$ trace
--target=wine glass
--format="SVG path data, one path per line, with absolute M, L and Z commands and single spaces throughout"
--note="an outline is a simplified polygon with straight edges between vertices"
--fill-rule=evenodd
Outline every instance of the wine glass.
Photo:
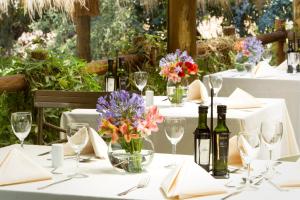
M 88 141 L 89 137 L 88 136 L 88 126 L 90 126 L 86 123 L 70 123 L 69 126 L 69 128 L 67 132 L 67 139 L 69 144 L 76 154 L 76 173 L 72 175 L 71 176 L 71 177 L 76 178 L 82 178 L 87 177 L 87 175 L 79 173 L 79 168 L 80 154 L 82 150 L 86 145 Z
M 288 61 L 289 63 L 287 64 L 292 65 L 293 69 L 293 74 L 296 74 L 296 70 L 297 66 L 299 63 L 299 58 L 300 60 L 299 55 L 299 53 L 295 52 L 292 52 L 288 53 Z
M 268 44 L 266 48 L 265 48 L 263 53 L 262 56 L 263 61 L 269 64 L 270 60 L 271 62 L 272 56 L 272 50 L 270 46 Z
M 260 139 L 258 134 L 254 131 L 250 131 L 248 132 L 241 132 L 238 134 L 237 141 L 238 148 L 242 159 L 244 164 L 246 164 L 247 168 L 247 176 L 245 184 L 245 185 L 241 187 L 246 190 L 249 190 L 258 189 L 252 185 L 251 185 L 250 181 L 251 163 L 254 158 L 256 158 L 259 152 L 260 148 Z
M 273 176 L 275 171 L 273 166 L 272 163 L 272 150 L 279 144 L 280 144 L 283 134 L 283 123 L 280 121 L 263 121 L 261 125 L 261 137 L 263 142 L 266 146 L 269 151 L 269 163 L 267 167 L 266 175 L 267 177 L 271 177 Z
M 223 79 L 221 75 L 219 74 L 210 74 L 209 77 L 209 86 L 211 90 L 213 87 L 213 97 L 217 97 L 219 92 L 222 87 Z M 216 105 L 220 103 L 216 100 L 214 100 L 214 105 Z
M 21 147 L 24 148 L 23 146 L 25 138 L 27 137 L 30 132 L 32 123 L 32 116 L 30 112 L 15 112 L 11 114 L 11 123 L 12 129 L 17 138 L 19 139 L 21 143 Z
M 148 75 L 148 73 L 144 71 L 137 71 L 139 72 L 135 72 L 134 75 L 134 80 L 135 84 L 140 91 L 141 91 L 141 96 L 142 94 L 142 92 L 147 83 Z
M 186 122 L 185 118 L 173 117 L 168 117 L 165 119 L 164 126 L 164 130 L 167 138 L 170 142 L 172 146 L 172 154 L 175 155 L 176 153 L 176 147 L 177 143 L 181 140 L 184 134 L 184 130 L 185 128 Z

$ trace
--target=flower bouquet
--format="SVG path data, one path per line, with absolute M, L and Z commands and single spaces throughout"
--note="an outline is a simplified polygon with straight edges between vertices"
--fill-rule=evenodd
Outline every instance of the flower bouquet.
M 255 37 L 248 37 L 243 40 L 237 41 L 234 46 L 234 49 L 237 53 L 235 59 L 236 63 L 235 66 L 238 71 L 242 71 L 246 68 L 247 71 L 250 71 L 252 66 L 256 65 L 260 60 L 264 50 L 262 43 L 262 42 Z
M 97 105 L 97 112 L 99 112 L 99 128 L 98 132 L 102 135 L 108 135 L 111 141 L 109 146 L 109 150 L 108 154 L 110 161 L 115 168 L 134 173 L 141 172 L 144 166 L 151 162 L 154 151 L 154 148 L 152 142 L 148 137 L 151 133 L 151 131 L 155 132 L 159 130 L 157 124 L 163 122 L 163 118 L 160 114 L 156 106 L 151 107 L 146 111 L 143 98 L 139 95 L 122 90 L 113 92 L 111 94 L 104 97 L 99 97 Z M 144 150 L 145 141 L 150 144 L 150 150 Z
M 167 89 L 167 93 L 168 97 L 171 102 L 171 103 L 178 104 L 182 103 L 182 99 L 186 96 L 187 84 L 187 78 L 192 75 L 197 75 L 198 71 L 198 66 L 190 56 L 188 55 L 186 51 L 181 52 L 181 51 L 177 49 L 175 53 L 168 54 L 163 58 L 161 59 L 159 64 L 161 71 L 160 70 L 160 75 L 164 78 L 166 78 L 168 82 Z

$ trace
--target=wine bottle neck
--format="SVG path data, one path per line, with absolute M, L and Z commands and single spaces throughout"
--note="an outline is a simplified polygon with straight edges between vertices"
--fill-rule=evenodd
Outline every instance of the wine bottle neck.
M 217 126 L 226 126 L 226 114 L 224 113 L 218 113 Z
M 202 129 L 207 127 L 207 113 L 199 113 L 198 124 L 198 128 L 201 129 L 202 127 Z

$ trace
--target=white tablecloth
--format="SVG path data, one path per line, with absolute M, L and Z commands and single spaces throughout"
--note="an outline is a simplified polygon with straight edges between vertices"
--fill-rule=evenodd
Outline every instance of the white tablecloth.
M 296 133 L 296 137 L 299 145 L 300 145 L 300 82 L 300 74 L 298 73 L 294 75 L 286 73 L 285 71 L 281 71 L 282 74 L 276 76 L 261 78 L 254 78 L 247 75 L 242 75 L 234 70 L 230 70 L 219 73 L 223 76 L 223 85 L 219 93 L 219 96 L 227 97 L 238 87 L 242 89 L 256 97 L 261 98 L 282 98 L 286 100 L 287 109 L 290 116 L 293 127 Z M 205 85 L 208 86 L 208 77 L 205 75 L 204 80 Z
M 229 109 L 227 112 L 227 123 L 232 136 L 243 130 L 251 130 L 256 129 L 258 132 L 262 119 L 267 118 L 274 118 L 281 119 L 284 123 L 284 134 L 281 145 L 274 150 L 274 158 L 290 155 L 294 155 L 299 153 L 299 149 L 295 137 L 294 132 L 287 113 L 285 103 L 283 99 L 260 99 L 263 103 L 263 107 L 251 109 Z M 187 118 L 187 124 L 183 138 L 177 145 L 177 152 L 181 154 L 193 154 L 193 133 L 198 123 L 198 104 L 187 102 L 181 107 L 172 107 L 168 101 L 163 101 L 166 97 L 155 97 L 154 103 L 160 108 L 160 112 L 163 116 L 167 117 L 178 116 Z M 92 109 L 76 109 L 69 112 L 64 112 L 61 117 L 61 127 L 67 128 L 69 123 L 74 122 L 82 122 L 89 123 L 92 128 L 97 129 L 97 119 L 98 113 Z M 171 153 L 171 145 L 165 136 L 163 124 L 159 124 L 159 132 L 151 134 L 151 138 L 154 143 L 156 152 L 163 153 Z M 262 147 L 259 159 L 260 158 L 268 158 L 268 152 L 265 147 Z M 226 98 L 219 98 L 218 102 L 226 102 Z M 216 125 L 216 113 L 214 113 L 214 125 Z
M 163 167 L 167 164 L 174 161 L 178 163 L 186 159 L 194 159 L 190 156 L 161 154 L 155 154 L 153 161 L 146 172 L 139 174 L 125 174 L 114 171 L 111 166 L 108 160 L 98 160 L 88 163 L 80 163 L 81 171 L 88 175 L 88 178 L 79 178 L 75 179 L 55 185 L 43 190 L 37 190 L 37 188 L 62 179 L 75 172 L 75 160 L 69 159 L 64 159 L 64 166 L 56 171 L 64 173 L 61 175 L 53 175 L 53 180 L 6 186 L 0 186 L 0 199 L 3 200 L 81 200 L 118 199 L 149 199 L 153 200 L 166 199 L 163 193 L 160 189 L 161 182 L 172 169 Z M 231 198 L 234 199 L 298 199 L 300 194 L 300 188 L 291 189 L 287 192 L 281 192 L 277 190 L 267 182 L 263 182 L 259 190 L 250 192 L 244 192 Z M 37 155 L 50 149 L 50 147 L 42 146 L 25 145 L 23 151 L 31 157 L 43 167 L 51 171 L 51 161 L 46 159 L 51 155 L 37 156 Z M 149 174 L 151 177 L 148 187 L 134 191 L 125 196 L 119 197 L 116 194 L 135 185 L 141 177 Z M 218 181 L 223 184 L 230 182 L 239 180 L 244 175 L 238 174 L 231 174 L 230 179 L 219 179 Z M 256 161 L 253 166 L 254 172 L 259 173 L 263 170 L 266 163 L 261 161 Z M 208 196 L 194 199 L 219 199 L 227 194 Z M 4 155 L 8 148 L 19 148 L 20 145 L 13 145 L 8 147 L 0 149 L 0 156 Z M 289 163 L 285 162 L 281 165 L 295 165 L 295 163 Z M 15 170 L 22 170 L 22 166 L 16 166 Z M 233 189 L 228 188 L 228 192 L 231 192 Z M 285 174 L 290 172 L 281 172 Z

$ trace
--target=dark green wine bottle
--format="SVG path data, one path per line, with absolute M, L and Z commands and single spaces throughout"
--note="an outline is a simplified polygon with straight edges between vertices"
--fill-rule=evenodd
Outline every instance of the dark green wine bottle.
M 228 160 L 229 140 L 230 132 L 227 126 L 226 125 L 226 106 L 224 105 L 218 105 L 217 108 L 218 117 L 217 120 L 217 125 L 214 130 L 213 135 L 213 175 L 217 177 L 224 177 L 224 178 L 228 176 Z
M 105 76 L 105 82 L 106 92 L 111 92 L 115 90 L 116 84 L 116 79 L 113 73 L 113 62 L 115 62 L 111 59 L 108 59 L 108 68 L 107 72 Z
M 125 61 L 124 57 L 120 57 L 119 60 L 119 64 L 118 73 L 117 78 L 118 76 L 118 87 L 119 85 L 118 89 L 121 90 L 127 90 L 128 82 L 129 78 L 126 70 L 125 69 Z
M 203 168 L 207 171 L 209 171 L 210 163 L 210 149 L 211 139 L 210 130 L 208 126 L 207 125 L 207 119 L 208 107 L 206 106 L 199 106 L 199 111 L 198 126 L 194 132 L 194 161 Z

